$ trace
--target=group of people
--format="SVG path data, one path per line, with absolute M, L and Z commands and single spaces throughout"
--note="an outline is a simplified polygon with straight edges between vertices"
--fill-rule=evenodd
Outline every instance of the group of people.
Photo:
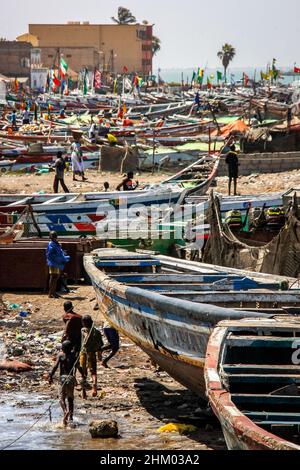
M 72 302 L 66 301 L 64 304 L 64 311 L 63 320 L 65 327 L 62 339 L 61 351 L 57 356 L 56 362 L 49 375 L 48 380 L 51 385 L 55 374 L 59 368 L 59 388 L 60 404 L 62 408 L 64 416 L 63 420 L 64 426 L 73 421 L 74 405 L 74 391 L 77 383 L 76 378 L 77 369 L 82 378 L 81 384 L 82 398 L 86 399 L 87 395 L 86 391 L 88 387 L 87 380 L 89 371 L 92 379 L 92 396 L 97 398 L 97 360 L 100 360 L 103 367 L 108 368 L 108 363 L 110 359 L 116 355 L 119 350 L 119 337 L 118 332 L 107 323 L 104 324 L 103 332 L 108 343 L 104 344 L 100 330 L 95 327 L 93 319 L 90 315 L 83 316 L 75 312 Z M 103 359 L 103 352 L 110 351 L 110 353 Z
M 76 176 L 79 175 L 82 179 L 82 181 L 87 181 L 86 176 L 85 178 L 83 156 L 81 147 L 80 142 L 74 141 L 71 146 L 71 158 L 73 177 L 73 181 L 77 181 Z M 54 166 L 55 172 L 55 176 L 53 185 L 53 189 L 54 193 L 58 193 L 60 184 L 65 193 L 69 193 L 69 190 L 65 183 L 64 179 L 65 171 L 67 167 L 67 161 L 62 152 L 58 150 L 56 160 Z

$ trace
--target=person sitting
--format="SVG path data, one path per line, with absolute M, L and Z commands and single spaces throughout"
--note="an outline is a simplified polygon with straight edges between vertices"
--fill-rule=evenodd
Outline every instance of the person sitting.
M 116 190 L 119 191 L 122 189 L 124 191 L 130 191 L 135 190 L 138 186 L 138 182 L 134 182 L 133 180 L 134 174 L 133 172 L 128 172 L 126 178 L 124 178 L 122 182 L 117 186 Z

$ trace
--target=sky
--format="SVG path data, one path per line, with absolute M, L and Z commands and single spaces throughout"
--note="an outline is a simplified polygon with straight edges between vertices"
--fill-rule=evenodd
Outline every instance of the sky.
M 299 43 L 300 35 L 299 22 L 300 4 L 299 0 L 252 0 L 248 2 L 240 0 L 93 0 L 52 0 L 48 2 L 44 0 L 10 0 L 5 2 L 1 0 L 0 36 L 11 40 L 28 31 L 28 23 L 65 23 L 69 21 L 90 21 L 90 23 L 111 23 L 111 16 L 116 16 L 118 7 L 123 6 L 130 9 L 139 21 L 147 20 L 154 25 L 154 33 L 162 40 L 162 49 L 155 59 L 155 67 L 167 68 L 216 67 L 220 63 L 216 54 L 225 42 L 232 44 L 238 52 L 231 67 L 261 67 L 272 61 L 273 57 L 277 58 L 279 66 L 292 66 L 296 62 L 300 66 L 300 52 Z

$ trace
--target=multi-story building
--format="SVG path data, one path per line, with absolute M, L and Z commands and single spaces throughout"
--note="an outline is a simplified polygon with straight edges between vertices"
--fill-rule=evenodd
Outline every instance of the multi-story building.
M 23 41 L 25 37 L 35 38 L 33 45 L 41 50 L 41 60 L 43 67 L 51 67 L 56 60 L 58 55 L 63 55 L 68 64 L 74 71 L 79 72 L 84 66 L 92 70 L 96 67 L 102 70 L 115 73 L 122 73 L 125 67 L 131 73 L 135 72 L 144 76 L 152 73 L 152 25 L 142 25 L 138 24 L 128 25 L 96 25 L 85 22 L 70 22 L 66 24 L 29 24 L 29 33 L 16 39 Z
M 0 41 L 0 73 L 1 73 L 8 77 L 29 77 L 30 73 L 31 44 L 24 41 L 20 42 L 16 41 Z

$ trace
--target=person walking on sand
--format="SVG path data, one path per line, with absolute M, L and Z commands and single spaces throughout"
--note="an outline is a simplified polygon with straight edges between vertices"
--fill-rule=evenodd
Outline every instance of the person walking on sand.
M 49 384 L 51 385 L 53 382 L 53 378 L 58 368 L 60 368 L 59 373 L 60 376 L 59 380 L 60 384 L 59 389 L 60 404 L 64 414 L 63 419 L 63 425 L 67 427 L 68 421 L 73 421 L 74 405 L 74 390 L 76 383 L 75 375 L 76 367 L 76 363 L 77 357 L 72 349 L 72 345 L 70 341 L 64 341 L 62 344 L 62 350 L 57 356 L 56 362 L 49 375 Z
M 56 292 L 58 280 L 63 270 L 65 265 L 70 261 L 70 256 L 66 256 L 59 243 L 57 233 L 53 230 L 50 234 L 50 241 L 47 248 L 46 255 L 47 263 L 49 270 L 50 277 L 49 284 L 49 298 L 59 298 Z
M 60 184 L 65 193 L 69 193 L 69 190 L 66 185 L 64 181 L 64 174 L 66 166 L 66 164 L 61 151 L 57 151 L 57 157 L 54 165 L 55 169 L 55 176 L 53 186 L 53 190 L 55 194 L 58 193 L 59 184 Z
M 94 327 L 94 323 L 90 315 L 83 316 L 82 323 L 83 327 L 82 330 L 80 360 L 80 366 L 83 371 L 84 381 L 87 378 L 88 370 L 90 371 L 92 378 L 93 385 L 92 388 L 92 396 L 95 397 L 97 396 L 97 354 L 100 361 L 102 359 L 101 350 L 103 346 L 103 342 L 101 333 L 98 329 Z M 86 393 L 84 385 L 83 388 L 83 398 L 86 398 Z
M 84 167 L 82 155 L 82 151 L 80 146 L 80 142 L 76 141 L 75 140 L 71 146 L 71 157 L 72 165 L 73 177 L 73 181 L 77 181 L 76 178 L 76 174 L 78 174 L 82 177 L 82 181 L 86 181 L 87 179 L 84 175 Z
M 233 180 L 234 188 L 234 196 L 238 195 L 237 194 L 238 169 L 239 163 L 235 145 L 234 144 L 230 146 L 230 151 L 227 153 L 226 158 L 226 162 L 228 169 L 229 184 L 228 185 L 228 194 L 231 195 L 231 190 L 232 182 Z
M 111 351 L 109 355 L 107 355 L 103 360 L 102 358 L 102 363 L 103 367 L 108 368 L 108 362 L 116 355 L 120 348 L 119 341 L 119 335 L 117 330 L 110 326 L 111 325 L 107 322 L 104 323 L 103 331 L 106 338 L 108 342 L 108 344 L 103 347 L 102 346 L 101 352 L 107 351 Z

